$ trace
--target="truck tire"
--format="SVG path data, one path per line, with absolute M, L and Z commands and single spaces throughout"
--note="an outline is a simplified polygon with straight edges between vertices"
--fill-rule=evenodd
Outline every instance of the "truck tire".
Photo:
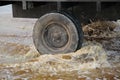
M 79 24 L 78 21 L 69 15 L 65 13 L 61 13 L 53 12 L 52 13 L 48 13 L 39 18 L 34 27 L 33 32 L 33 41 L 35 45 L 36 48 L 40 54 L 51 54 L 66 53 L 73 52 L 80 48 L 82 44 L 82 30 L 80 25 L 77 24 Z

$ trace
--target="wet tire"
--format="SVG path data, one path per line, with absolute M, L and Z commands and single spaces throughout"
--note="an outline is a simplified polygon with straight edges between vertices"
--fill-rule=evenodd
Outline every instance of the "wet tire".
M 33 30 L 33 40 L 36 48 L 40 54 L 49 54 L 66 53 L 73 52 L 80 48 L 82 44 L 82 33 L 81 26 L 80 26 L 78 21 L 76 19 L 65 13 L 59 13 L 55 12 L 53 13 L 48 13 L 39 18 L 39 19 L 36 23 Z

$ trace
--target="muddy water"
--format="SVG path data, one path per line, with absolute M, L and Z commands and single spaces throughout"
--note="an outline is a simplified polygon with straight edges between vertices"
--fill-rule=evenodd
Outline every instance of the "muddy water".
M 64 54 L 54 55 L 39 55 L 36 50 L 35 51 L 33 46 L 29 46 L 18 44 L 10 43 L 6 43 L 6 45 L 1 47 L 1 52 L 2 52 L 0 57 L 0 79 L 7 80 L 58 80 L 56 79 L 61 80 L 94 80 L 92 79 L 101 80 L 105 79 L 110 80 L 119 80 L 120 78 L 120 62 L 119 64 L 120 59 L 119 54 L 113 56 L 112 53 L 107 56 L 108 52 L 104 50 L 100 44 L 88 42 L 87 43 L 83 43 L 85 44 L 83 48 L 75 53 Z M 3 42 L 0 44 L 3 45 Z
M 37 19 L 14 19 L 6 14 L 5 16 L 0 16 L 0 80 L 120 80 L 120 53 L 119 49 L 120 45 L 120 39 L 118 36 L 120 31 L 120 27 L 119 26 L 115 28 L 116 33 L 118 34 L 117 37 L 112 39 L 99 41 L 99 42 L 87 40 L 84 41 L 83 46 L 81 49 L 74 53 L 70 53 L 66 54 L 62 53 L 55 55 L 40 55 L 36 50 L 34 47 L 32 40 L 32 32 L 33 26 L 36 20 Z M 5 18 L 6 22 L 2 20 Z
M 0 79 L 5 80 L 107 80 L 119 80 L 120 78 L 120 62 L 119 64 L 120 59 L 120 55 L 118 54 L 113 57 L 111 54 L 108 55 L 107 51 L 104 50 L 101 44 L 94 42 L 84 42 L 83 47 L 83 48 L 74 53 L 65 54 L 49 55 L 39 55 L 39 53 L 35 50 L 33 46 L 27 46 L 19 44 L 11 43 L 7 43 L 1 42 L 0 45 L 1 43 L 0 52 L 1 50 L 0 57 Z

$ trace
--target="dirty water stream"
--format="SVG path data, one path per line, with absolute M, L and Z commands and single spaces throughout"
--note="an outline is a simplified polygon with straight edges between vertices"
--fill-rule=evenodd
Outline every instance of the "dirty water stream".
M 119 50 L 120 44 L 120 22 L 113 22 L 117 24 L 117 27 L 109 34 L 109 38 L 104 40 L 105 39 L 100 38 L 92 40 L 90 39 L 91 37 L 86 38 L 83 43 L 83 47 L 79 50 L 75 52 L 66 54 L 62 53 L 54 55 L 40 55 L 35 48 L 32 39 L 32 30 L 34 25 L 36 21 L 36 19 L 31 19 L 13 18 L 12 19 L 11 14 L 3 14 L 5 15 L 0 15 L 0 80 L 120 80 L 120 48 Z M 102 34 L 102 37 L 106 38 L 107 34 L 106 33 L 104 37 Z M 96 36 L 91 36 L 94 37 Z

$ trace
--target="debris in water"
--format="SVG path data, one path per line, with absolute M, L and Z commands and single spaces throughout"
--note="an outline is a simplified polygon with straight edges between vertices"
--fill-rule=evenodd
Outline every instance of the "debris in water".
M 99 36 L 100 37 L 105 37 L 102 35 L 110 35 L 108 34 L 112 32 L 110 31 L 114 31 L 114 29 L 115 29 L 117 25 L 114 23 L 110 21 L 97 21 L 99 22 L 94 22 L 85 26 L 83 26 L 83 31 L 85 35 L 97 37 Z

